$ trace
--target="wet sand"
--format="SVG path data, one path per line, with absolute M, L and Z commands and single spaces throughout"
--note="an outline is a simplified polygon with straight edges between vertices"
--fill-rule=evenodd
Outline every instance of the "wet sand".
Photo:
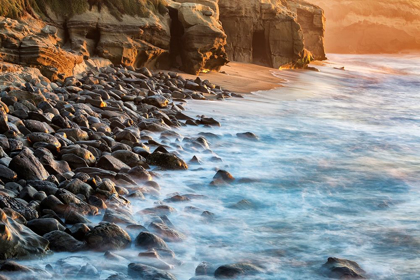
M 220 72 L 201 73 L 200 76 L 202 79 L 206 79 L 217 85 L 219 85 L 225 89 L 238 93 L 246 93 L 269 90 L 281 87 L 285 80 L 274 76 L 273 72 L 278 70 L 271 68 L 252 64 L 235 62 L 231 62 L 226 66 L 222 67 Z M 183 73 L 179 74 L 185 78 L 195 79 L 195 76 Z

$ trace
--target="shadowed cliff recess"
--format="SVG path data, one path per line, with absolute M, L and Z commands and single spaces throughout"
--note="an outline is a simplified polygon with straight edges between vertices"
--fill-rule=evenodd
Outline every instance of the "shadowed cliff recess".
M 276 68 L 284 66 L 293 67 L 304 67 L 312 59 L 325 60 L 324 41 L 324 25 L 325 19 L 322 9 L 301 0 L 268 1 L 256 0 L 167 0 L 72 0 L 68 1 L 50 0 L 0 0 L 0 58 L 5 61 L 39 68 L 44 75 L 54 79 L 59 75 L 70 76 L 75 74 L 75 69 L 82 67 L 86 61 L 94 57 L 104 58 L 117 65 L 163 69 L 176 68 L 192 74 L 210 71 L 217 71 L 230 60 L 242 62 L 255 63 Z

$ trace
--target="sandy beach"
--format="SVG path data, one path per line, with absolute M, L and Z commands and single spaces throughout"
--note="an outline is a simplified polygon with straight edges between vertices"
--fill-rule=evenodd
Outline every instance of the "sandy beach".
M 223 67 L 220 72 L 212 72 L 200 74 L 200 77 L 207 80 L 228 90 L 239 93 L 248 93 L 258 91 L 269 90 L 280 87 L 284 81 L 283 79 L 273 76 L 272 72 L 277 70 L 272 68 L 252 64 L 235 62 L 230 62 L 229 64 Z M 180 73 L 184 78 L 195 79 L 195 76 L 183 73 Z

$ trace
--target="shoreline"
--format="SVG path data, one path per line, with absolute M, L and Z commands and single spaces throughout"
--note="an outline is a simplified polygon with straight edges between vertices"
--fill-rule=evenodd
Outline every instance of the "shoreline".
M 221 68 L 220 72 L 201 73 L 198 77 L 204 80 L 208 80 L 212 83 L 219 86 L 229 91 L 241 94 L 247 94 L 258 91 L 265 91 L 275 89 L 283 86 L 285 80 L 272 74 L 275 71 L 280 71 L 276 69 L 249 63 L 231 62 L 229 64 Z M 180 72 L 175 72 L 186 79 L 195 79 L 197 76 Z M 164 71 L 168 73 L 172 71 Z

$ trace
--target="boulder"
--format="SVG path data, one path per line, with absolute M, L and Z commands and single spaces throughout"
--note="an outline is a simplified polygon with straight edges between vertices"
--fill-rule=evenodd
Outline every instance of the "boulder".
M 82 242 L 77 240 L 67 233 L 63 231 L 57 230 L 55 230 L 44 235 L 43 237 L 49 241 L 49 245 L 50 249 L 56 252 L 76 252 L 85 249 L 85 243 Z
M 48 249 L 48 240 L 38 235 L 31 230 L 27 227 L 17 222 L 10 217 L 8 217 L 4 211 L 0 209 L 0 259 L 3 260 L 14 258 L 31 257 L 47 253 Z
M 136 247 L 141 247 L 147 249 L 169 249 L 169 248 L 163 239 L 149 232 L 142 232 L 136 237 L 135 242 Z
M 188 169 L 188 167 L 187 163 L 178 157 L 177 155 L 169 153 L 164 153 L 157 151 L 156 151 L 150 155 L 147 159 L 148 164 L 158 166 L 164 169 L 171 170 L 184 170 Z
M 9 168 L 15 171 L 20 178 L 27 180 L 46 180 L 49 175 L 41 163 L 33 154 L 28 148 L 24 148 L 19 154 L 14 157 L 10 163 Z
M 140 279 L 161 280 L 176 280 L 176 277 L 172 274 L 163 270 L 155 268 L 151 266 L 145 265 L 141 263 L 130 263 L 128 267 L 128 274 L 135 279 Z
M 116 158 L 111 155 L 103 155 L 99 160 L 97 164 L 98 167 L 103 169 L 112 171 L 116 172 L 120 172 L 122 168 L 123 169 L 129 170 L 130 168 L 128 165 Z
M 321 273 L 330 278 L 341 279 L 366 279 L 366 273 L 356 262 L 349 260 L 336 258 L 334 257 L 330 257 L 325 264 L 321 267 Z
M 215 272 L 214 271 L 214 276 L 217 278 L 235 278 L 248 276 L 253 275 L 264 272 L 262 269 L 252 264 L 248 263 L 237 263 L 235 264 L 223 265 L 217 268 Z
M 145 98 L 142 102 L 159 108 L 165 108 L 167 107 L 169 102 L 164 96 L 160 95 L 153 95 L 155 96 L 150 96 Z
M 65 227 L 59 223 L 56 219 L 52 218 L 38 218 L 40 219 L 36 219 L 29 221 L 26 226 L 39 235 L 42 236 L 48 233 L 56 230 L 63 231 L 65 230 Z
M 131 243 L 131 239 L 127 232 L 117 225 L 112 223 L 102 223 L 90 231 L 86 236 L 86 241 L 89 248 L 98 251 L 118 250 L 123 249 L 129 247 Z
M 38 218 L 38 213 L 36 210 L 29 207 L 22 202 L 22 200 L 17 199 L 7 196 L 3 194 L 0 194 L 0 208 L 9 208 L 17 212 L 22 215 L 25 219 L 30 221 L 31 220 Z

